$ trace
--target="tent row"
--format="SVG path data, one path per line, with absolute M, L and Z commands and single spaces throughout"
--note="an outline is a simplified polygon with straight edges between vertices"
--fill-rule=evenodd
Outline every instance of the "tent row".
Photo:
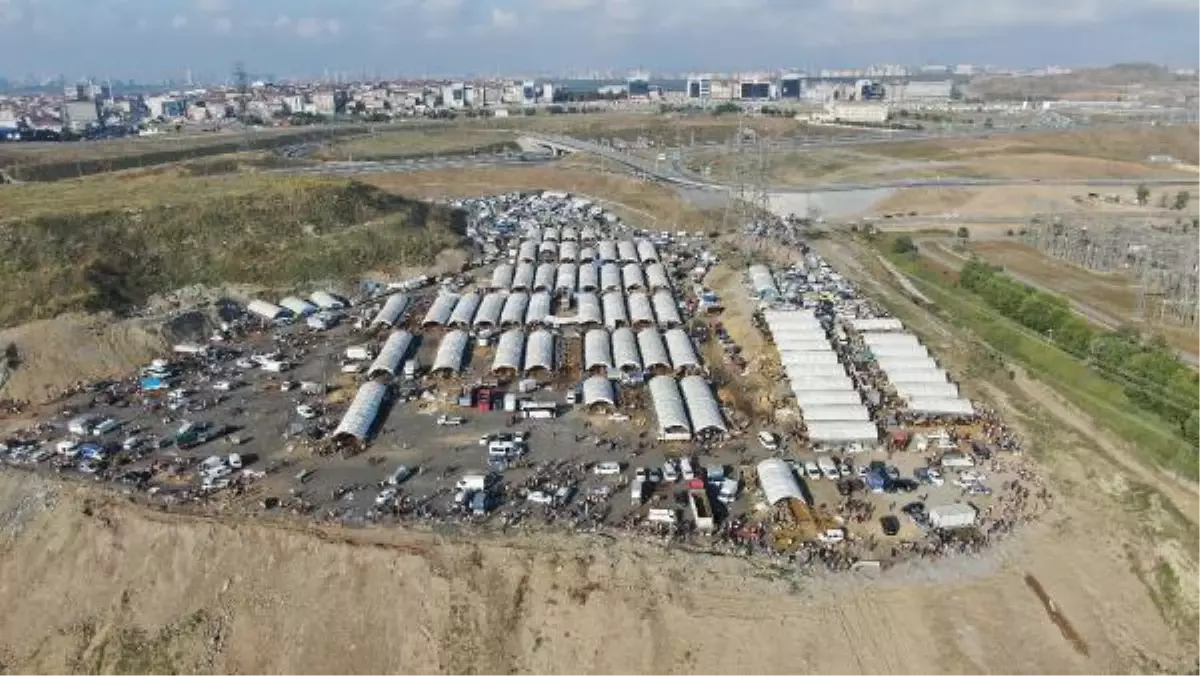
M 528 334 L 521 328 L 508 330 L 501 334 L 497 343 L 490 371 L 495 377 L 506 377 L 547 375 L 556 370 L 558 359 L 554 334 L 544 329 L 534 331 Z
M 516 260 L 518 264 L 553 263 L 581 263 L 648 264 L 661 262 L 654 243 L 647 240 L 602 240 L 595 247 L 583 246 L 576 240 L 562 240 L 547 238 L 544 230 L 541 238 L 529 237 L 522 240 L 518 247 Z
M 751 291 L 759 300 L 772 300 L 779 297 L 779 291 L 776 285 L 769 269 L 766 265 L 756 264 L 750 266 L 748 270 L 748 275 Z
M 678 381 L 674 377 L 662 375 L 650 379 L 648 386 L 657 423 L 659 439 L 666 441 L 689 441 L 695 436 L 708 436 L 724 434 L 728 431 L 709 383 L 703 377 L 696 375 L 686 376 Z
M 559 317 L 558 324 L 567 323 L 585 327 L 602 325 L 610 329 L 627 327 L 642 328 L 656 326 L 666 329 L 682 326 L 683 320 L 673 295 L 664 289 L 650 296 L 642 292 L 634 292 L 627 295 L 619 291 L 608 292 L 599 297 L 593 293 L 579 293 L 576 297 L 576 311 L 574 317 Z
M 647 291 L 670 290 L 671 286 L 665 267 L 656 262 L 645 265 L 638 263 L 619 264 L 610 262 L 600 265 L 572 260 L 565 260 L 558 264 L 551 262 L 539 263 L 500 264 L 493 271 L 489 286 L 490 291 L 512 291 L 529 292 L 548 291 L 558 293 L 568 292 Z
M 644 329 L 636 333 L 628 328 L 620 328 L 610 332 L 604 329 L 594 329 L 584 333 L 583 358 L 583 368 L 586 373 L 603 374 L 618 372 L 631 373 L 646 372 L 660 374 L 697 372 L 701 366 L 699 357 L 690 338 L 683 329 L 671 329 L 663 335 L 653 328 Z
M 961 397 L 957 385 L 950 381 L 948 374 L 930 357 L 927 350 L 914 335 L 906 332 L 894 332 L 890 330 L 862 332 L 863 342 L 875 359 L 882 373 L 911 412 L 932 416 L 971 416 L 975 414 L 974 407 L 968 399 Z
M 329 292 L 323 291 L 315 291 L 307 300 L 296 296 L 289 296 L 282 298 L 278 304 L 259 299 L 254 299 L 248 302 L 246 308 L 248 312 L 268 321 L 275 321 L 288 318 L 304 318 L 321 311 L 339 310 L 348 307 L 349 303 L 343 299 Z
M 460 296 L 448 293 L 439 295 L 432 303 L 422 322 L 423 328 L 444 327 L 455 329 L 489 330 L 513 328 L 523 326 L 547 325 L 551 323 L 553 300 L 549 293 L 541 292 L 531 294 L 521 293 L 506 294 L 494 292 L 482 296 L 474 291 Z

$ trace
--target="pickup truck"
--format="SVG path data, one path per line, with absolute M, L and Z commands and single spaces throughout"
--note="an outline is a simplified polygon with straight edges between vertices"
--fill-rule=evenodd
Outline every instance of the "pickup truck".
M 466 423 L 466 418 L 459 416 L 440 415 L 436 420 L 436 424 L 440 426 L 459 426 Z

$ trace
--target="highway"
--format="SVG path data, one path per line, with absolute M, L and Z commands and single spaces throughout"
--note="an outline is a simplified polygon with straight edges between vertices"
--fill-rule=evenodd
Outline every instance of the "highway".
M 456 156 L 440 157 L 434 156 L 416 157 L 405 160 L 325 162 L 308 166 L 273 169 L 263 173 L 271 173 L 289 175 L 332 175 L 339 176 L 386 173 L 408 173 L 449 169 L 461 169 L 494 166 L 533 166 L 544 165 L 554 160 L 549 157 L 526 157 L 506 155 L 478 155 L 476 156 Z

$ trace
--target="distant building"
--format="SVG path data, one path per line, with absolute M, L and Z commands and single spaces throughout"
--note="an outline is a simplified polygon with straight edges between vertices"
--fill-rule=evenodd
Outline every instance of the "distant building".
M 537 90 L 536 83 L 532 80 L 527 80 L 522 84 L 521 91 L 521 103 L 528 105 L 532 105 L 536 103 L 537 99 Z
M 786 74 L 780 79 L 779 94 L 779 98 L 791 100 L 799 100 L 802 96 L 804 89 L 804 80 L 801 76 L 794 74 Z
M 738 81 L 737 98 L 750 101 L 762 101 L 771 99 L 774 88 L 772 84 L 767 78 L 758 76 L 750 76 L 742 78 Z
M 909 102 L 932 101 L 945 101 L 950 99 L 953 91 L 953 82 L 949 80 L 943 81 L 918 81 L 910 82 L 900 85 L 893 85 L 888 95 L 888 100 Z
M 99 122 L 99 113 L 95 101 L 69 101 L 64 104 L 63 111 L 63 118 L 66 125 L 70 128 L 77 131 L 84 129 Z
M 334 93 L 330 92 L 316 92 L 311 95 L 312 104 L 314 111 L 317 115 L 329 116 L 335 114 L 336 110 L 336 106 Z
M 688 99 L 697 100 L 706 100 L 712 98 L 712 77 L 709 75 L 695 75 L 688 78 L 686 91 Z
M 888 105 L 874 102 L 837 102 L 827 106 L 825 118 L 830 118 L 834 121 L 867 124 L 881 124 L 886 122 L 890 111 Z
M 649 82 L 648 76 L 644 74 L 634 74 L 627 79 L 626 86 L 626 90 L 630 99 L 648 99 L 651 94 L 651 88 Z

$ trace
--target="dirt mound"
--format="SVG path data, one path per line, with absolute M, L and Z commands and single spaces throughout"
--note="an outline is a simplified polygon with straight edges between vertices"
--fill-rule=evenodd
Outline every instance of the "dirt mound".
M 0 653 L 7 668 L 19 672 L 459 672 L 753 672 L 1085 672 L 1172 668 L 1189 660 L 1165 628 L 1119 552 L 1070 558 L 1092 535 L 1046 528 L 1006 553 L 894 570 L 874 582 L 845 575 L 785 578 L 739 559 L 671 552 L 640 542 L 560 537 L 436 536 L 389 529 L 348 532 L 168 515 L 99 496 L 92 488 L 60 486 L 33 477 L 0 474 L 0 604 Z M 1088 650 L 1068 641 L 1024 580 L 1034 574 Z
M 157 323 L 147 320 L 116 320 L 110 315 L 65 314 L 55 319 L 31 322 L 20 326 L 0 331 L 0 346 L 15 345 L 18 363 L 0 389 L 0 397 L 43 401 L 77 381 L 128 376 L 138 365 L 144 364 L 168 347 Z

